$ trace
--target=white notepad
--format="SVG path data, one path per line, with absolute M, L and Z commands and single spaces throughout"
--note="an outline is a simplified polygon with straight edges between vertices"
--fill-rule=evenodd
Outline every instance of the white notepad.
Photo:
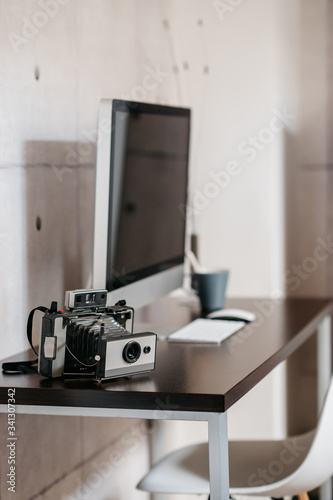
M 244 327 L 246 323 L 242 321 L 216 320 L 207 319 L 197 319 L 168 336 L 168 340 L 172 342 L 206 343 L 220 344 L 223 341 Z

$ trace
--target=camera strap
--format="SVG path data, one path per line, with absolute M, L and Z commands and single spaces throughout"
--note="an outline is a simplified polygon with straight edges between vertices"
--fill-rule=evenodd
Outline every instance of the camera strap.
M 33 345 L 32 338 L 32 331 L 33 317 L 36 310 L 46 313 L 49 309 L 43 306 L 40 306 L 33 309 L 32 310 L 29 315 L 27 322 L 27 337 L 30 345 L 32 349 L 38 357 L 38 353 L 36 350 Z
M 32 374 L 37 373 L 37 365 L 38 359 L 34 359 L 36 360 L 27 361 L 11 362 L 3 362 L 2 367 L 3 373 L 12 375 L 17 374 Z
M 37 365 L 38 359 L 28 361 L 8 362 L 4 362 L 2 365 L 2 369 L 4 373 L 9 374 L 30 374 L 37 373 Z M 33 317 L 36 310 L 46 313 L 49 309 L 43 306 L 40 306 L 33 309 L 30 313 L 28 317 L 27 326 L 27 337 L 30 345 L 32 349 L 38 358 L 38 353 L 33 345 L 32 338 L 32 331 Z M 54 308 L 53 303 L 51 307 Z

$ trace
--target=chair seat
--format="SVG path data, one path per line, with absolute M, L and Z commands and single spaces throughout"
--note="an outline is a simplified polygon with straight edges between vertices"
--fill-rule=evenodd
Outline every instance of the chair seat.
M 270 484 L 279 482 L 296 471 L 305 458 L 313 440 L 314 431 L 303 435 L 279 441 L 229 441 L 230 487 L 230 494 L 258 494 L 258 487 L 266 496 Z M 149 492 L 179 494 L 209 494 L 209 472 L 208 443 L 203 443 L 185 447 L 168 455 L 155 465 L 147 475 L 140 481 L 138 488 Z

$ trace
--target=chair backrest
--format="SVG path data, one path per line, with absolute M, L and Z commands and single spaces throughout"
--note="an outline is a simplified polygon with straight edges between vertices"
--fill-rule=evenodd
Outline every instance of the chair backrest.
M 333 376 L 328 389 L 312 443 L 308 453 L 304 461 L 296 472 L 291 476 L 289 484 L 296 485 L 296 489 L 299 487 L 298 491 L 309 491 L 326 482 L 333 474 Z

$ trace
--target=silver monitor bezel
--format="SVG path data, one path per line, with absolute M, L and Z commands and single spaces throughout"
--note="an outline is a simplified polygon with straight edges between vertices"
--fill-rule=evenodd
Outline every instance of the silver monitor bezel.
M 99 107 L 97 140 L 95 206 L 94 242 L 93 259 L 93 273 L 92 284 L 93 288 L 106 288 L 107 274 L 107 260 L 109 217 L 110 189 L 111 152 L 112 136 L 112 117 L 113 103 L 120 100 L 102 99 Z M 135 308 L 140 308 L 168 294 L 183 285 L 184 273 L 184 263 L 182 263 L 112 291 L 108 293 L 107 304 L 111 305 L 121 300 L 126 300 L 127 304 Z

